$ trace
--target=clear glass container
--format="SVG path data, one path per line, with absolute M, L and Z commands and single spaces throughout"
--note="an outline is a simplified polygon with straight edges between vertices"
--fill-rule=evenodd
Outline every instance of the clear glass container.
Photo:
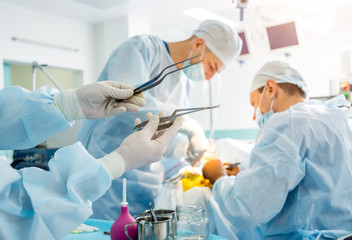
M 207 215 L 204 206 L 199 205 L 195 206 L 187 205 L 177 205 L 176 210 L 177 219 L 176 226 L 177 235 L 176 233 L 176 239 L 181 240 L 192 239 L 196 240 L 197 239 L 208 239 L 209 233 L 209 227 Z

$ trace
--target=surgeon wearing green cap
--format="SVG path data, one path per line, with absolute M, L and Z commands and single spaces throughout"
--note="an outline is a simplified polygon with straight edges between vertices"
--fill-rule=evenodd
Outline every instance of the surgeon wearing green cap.
M 260 127 L 250 158 L 249 168 L 241 172 L 236 176 L 228 176 L 220 161 L 209 161 L 203 169 L 203 174 L 214 184 L 212 190 L 215 199 L 219 204 L 222 211 L 231 223 L 236 234 L 239 239 L 334 239 L 352 233 L 352 189 L 350 184 L 352 180 L 352 133 L 348 126 L 349 110 L 350 103 L 342 96 L 338 96 L 324 103 L 319 101 L 307 100 L 308 89 L 305 81 L 298 71 L 286 63 L 278 61 L 273 61 L 266 64 L 258 71 L 253 80 L 250 91 L 250 102 L 254 109 L 253 119 L 257 122 Z

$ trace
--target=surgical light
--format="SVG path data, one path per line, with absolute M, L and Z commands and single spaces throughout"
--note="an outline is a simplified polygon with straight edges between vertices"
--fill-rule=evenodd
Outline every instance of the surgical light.
M 244 15 L 244 9 L 248 7 L 248 1 L 250 0 L 237 0 L 237 8 L 241 9 L 240 10 L 240 21 L 243 21 Z M 235 0 L 232 0 L 233 4 Z

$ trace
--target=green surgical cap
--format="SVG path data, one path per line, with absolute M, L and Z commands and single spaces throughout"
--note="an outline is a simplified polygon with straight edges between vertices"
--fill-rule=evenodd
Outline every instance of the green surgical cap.
M 240 54 L 242 47 L 242 41 L 237 33 L 229 26 L 219 21 L 213 20 L 204 20 L 199 26 L 193 33 L 199 38 L 204 38 L 206 45 L 210 51 L 216 55 L 226 67 L 234 59 Z
M 308 88 L 306 83 L 303 78 L 297 70 L 289 66 L 287 63 L 279 61 L 274 61 L 265 64 L 256 74 L 252 82 L 250 89 L 250 93 L 260 88 L 265 86 L 267 79 L 273 79 L 277 83 L 290 83 L 298 86 L 304 92 L 307 97 L 308 93 Z

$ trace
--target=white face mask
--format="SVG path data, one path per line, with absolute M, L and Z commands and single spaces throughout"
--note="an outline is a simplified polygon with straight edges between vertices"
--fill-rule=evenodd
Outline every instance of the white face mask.
M 184 72 L 186 76 L 190 79 L 194 81 L 199 81 L 206 80 L 204 66 L 202 63 L 199 63 L 185 69 L 183 69 Z M 188 60 L 184 63 L 183 67 L 191 65 L 190 64 L 190 60 Z M 203 56 L 205 48 L 205 44 L 204 44 L 201 56 L 201 60 L 203 60 Z M 189 58 L 192 56 L 193 52 L 193 50 L 192 50 L 189 56 Z
M 255 120 L 259 127 L 261 128 L 264 124 L 274 113 L 272 109 L 273 104 L 274 100 L 274 97 L 271 103 L 269 112 L 268 112 L 263 115 L 260 109 L 262 98 L 265 90 L 265 86 L 262 92 L 258 107 L 257 107 L 256 111 L 256 115 Z

